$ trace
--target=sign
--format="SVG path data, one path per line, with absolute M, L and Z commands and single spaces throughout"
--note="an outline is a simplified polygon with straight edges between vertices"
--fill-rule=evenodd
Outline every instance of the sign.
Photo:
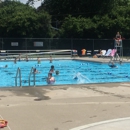
M 11 42 L 11 46 L 18 46 L 18 42 Z
M 42 47 L 43 46 L 43 42 L 34 42 L 34 46 L 37 47 Z

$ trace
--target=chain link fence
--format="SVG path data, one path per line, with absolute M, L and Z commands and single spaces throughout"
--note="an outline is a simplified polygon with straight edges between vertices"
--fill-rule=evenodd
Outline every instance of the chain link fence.
M 58 50 L 67 49 L 76 50 L 78 51 L 78 55 L 80 55 L 83 48 L 87 50 L 91 50 L 93 55 L 94 50 L 98 50 L 100 49 L 104 50 L 113 49 L 114 47 L 114 40 L 110 39 L 72 39 L 54 38 L 20 38 L 0 38 L 0 50 Z M 125 39 L 124 41 L 123 39 L 123 56 L 130 56 L 130 40 Z

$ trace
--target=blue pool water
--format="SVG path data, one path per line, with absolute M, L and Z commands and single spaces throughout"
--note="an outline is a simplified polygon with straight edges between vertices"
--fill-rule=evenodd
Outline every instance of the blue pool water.
M 51 63 L 50 64 L 48 60 L 44 61 L 45 60 L 41 61 L 41 64 L 37 64 L 37 61 L 28 61 L 30 62 L 22 61 L 16 63 L 15 65 L 13 61 L 1 61 L 0 64 L 0 87 L 11 87 L 15 86 L 15 81 L 16 73 L 18 66 L 21 70 L 22 84 L 22 86 L 28 86 L 29 84 L 29 75 L 32 67 L 36 67 L 39 72 L 40 70 L 40 74 L 36 74 L 36 86 L 47 85 L 46 80 L 46 78 L 50 69 L 51 65 L 53 65 L 55 66 L 55 70 L 59 70 L 59 75 L 53 74 L 56 80 L 55 85 L 71 84 L 75 84 L 94 83 L 99 83 L 118 82 L 130 82 L 130 63 L 124 63 L 121 65 L 117 63 L 118 68 L 111 68 L 106 64 L 90 62 L 85 61 L 67 60 L 55 60 Z M 30 85 L 33 86 L 33 74 L 32 74 L 30 79 L 31 79 Z M 8 68 L 4 68 L 5 65 L 8 65 Z M 19 80 L 18 82 L 18 87 L 19 85 Z

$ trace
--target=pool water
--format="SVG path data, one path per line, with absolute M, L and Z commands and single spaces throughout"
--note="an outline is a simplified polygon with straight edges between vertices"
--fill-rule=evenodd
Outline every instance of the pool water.
M 36 68 L 41 73 L 36 74 L 36 80 L 35 84 L 36 86 L 47 85 L 46 78 L 50 69 L 51 65 L 53 65 L 55 66 L 55 70 L 58 70 L 59 71 L 59 75 L 53 74 L 56 80 L 55 85 L 75 84 L 97 83 L 119 82 L 129 82 L 130 80 L 130 63 L 123 63 L 121 66 L 119 63 L 115 64 L 119 67 L 115 68 L 112 68 L 108 66 L 108 64 L 97 63 L 93 62 L 82 61 L 72 60 L 55 60 L 51 63 L 50 64 L 49 60 L 45 60 L 41 61 L 41 64 L 38 64 L 37 61 L 28 61 L 30 62 L 22 61 L 18 61 L 15 65 L 13 61 L 1 61 L 0 64 L 0 87 L 11 87 L 15 86 L 15 80 L 16 74 L 18 67 L 21 69 L 22 85 L 23 86 L 28 86 L 29 84 L 29 78 L 30 72 L 32 67 Z M 33 73 L 30 78 L 30 85 L 33 86 Z M 7 69 L 3 67 L 6 65 L 8 65 Z M 18 81 L 18 87 L 19 85 L 19 78 Z

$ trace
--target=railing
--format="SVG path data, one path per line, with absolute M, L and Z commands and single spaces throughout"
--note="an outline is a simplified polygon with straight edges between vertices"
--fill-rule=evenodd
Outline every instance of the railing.
M 31 86 L 30 83 L 31 79 L 30 81 L 31 78 L 32 73 L 33 75 L 33 85 L 35 88 L 35 77 L 34 68 L 32 66 L 29 76 L 29 86 Z
M 53 58 L 61 57 L 65 56 L 64 57 L 68 56 L 66 57 L 71 57 L 72 53 L 72 50 L 68 49 L 64 50 L 0 50 L 0 60 L 4 59 L 9 60 L 15 60 L 15 58 L 17 58 L 16 60 L 26 60 L 28 59 L 33 60 L 33 58 L 49 58 L 52 54 Z
M 22 86 L 21 77 L 21 71 L 19 67 L 17 70 L 17 71 L 15 79 L 15 86 L 17 86 L 17 81 L 19 75 L 19 80 L 20 88 Z

